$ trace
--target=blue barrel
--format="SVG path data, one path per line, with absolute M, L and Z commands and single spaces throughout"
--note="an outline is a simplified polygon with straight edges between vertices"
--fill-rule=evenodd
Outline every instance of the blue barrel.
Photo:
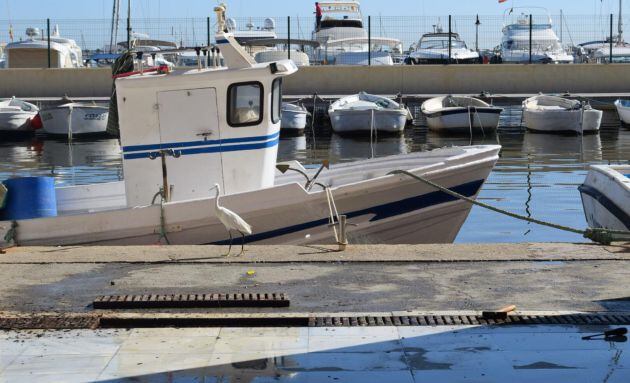
M 8 189 L 5 206 L 1 211 L 2 220 L 18 220 L 57 216 L 57 205 L 54 178 L 50 177 L 25 177 L 5 180 L 3 183 Z

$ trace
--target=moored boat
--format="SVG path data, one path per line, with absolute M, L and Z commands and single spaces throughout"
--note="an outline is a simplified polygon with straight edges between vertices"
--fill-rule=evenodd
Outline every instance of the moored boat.
M 106 135 L 107 121 L 109 113 L 109 107 L 105 104 L 71 102 L 61 105 L 43 110 L 40 113 L 43 127 L 42 128 L 43 132 L 50 135 L 61 135 L 69 137 L 91 135 Z
M 592 107 L 577 100 L 573 100 L 556 96 L 540 95 L 526 99 L 523 103 L 523 121 L 525 126 L 532 131 L 549 132 L 567 132 L 580 134 L 597 132 L 600 128 L 603 112 L 592 108 Z
M 340 134 L 349 133 L 369 133 L 373 132 L 394 133 L 402 133 L 408 120 L 412 119 L 409 111 L 405 106 L 385 97 L 365 93 L 365 91 L 360 93 L 342 98 L 331 104 L 328 110 L 333 131 Z
M 34 131 L 34 127 L 31 123 L 39 111 L 39 109 L 35 105 L 13 97 L 13 98 L 0 101 L 0 133 L 31 133 Z
M 618 113 L 619 118 L 622 123 L 628 125 L 630 125 L 630 100 L 623 100 L 619 99 L 621 100 L 616 100 L 614 104 Z
M 337 165 L 316 175 L 314 170 L 305 170 L 306 177 L 285 167 L 283 174 L 276 170 L 280 124 L 280 103 L 271 101 L 279 99 L 283 78 L 298 70 L 291 60 L 258 65 L 224 29 L 224 7 L 217 6 L 218 26 L 217 42 L 229 68 L 203 68 L 164 74 L 133 75 L 116 80 L 125 181 L 109 183 L 56 188 L 56 216 L 22 219 L 4 216 L 0 226 L 0 238 L 24 245 L 128 245 L 153 244 L 161 240 L 173 244 L 223 244 L 229 241 L 229 234 L 214 211 L 215 196 L 211 190 L 215 184 L 221 185 L 223 206 L 232 209 L 253 227 L 253 233 L 244 238 L 247 242 L 269 244 L 337 243 L 329 224 L 336 211 L 348 217 L 348 236 L 352 242 L 400 243 L 453 242 L 472 205 L 402 175 L 388 175 L 393 169 L 407 170 L 471 197 L 475 197 L 498 159 L 499 146 L 452 147 L 427 152 L 381 158 Z M 337 209 L 330 208 L 333 197 Z
M 298 134 L 303 133 L 306 126 L 307 120 L 308 112 L 305 107 L 301 105 L 297 105 L 289 103 L 283 103 L 282 105 L 281 132 L 289 134 Z
M 473 133 L 483 133 L 495 131 L 498 126 L 501 113 L 503 109 L 489 104 L 482 100 L 473 97 L 459 96 L 452 96 L 448 96 L 432 98 L 424 102 L 421 108 L 423 113 L 426 117 L 428 126 L 431 130 L 438 131 L 469 131 Z
M 595 229 L 600 228 L 612 230 L 630 231 L 630 165 L 592 165 L 584 182 L 579 188 L 581 194 L 584 211 L 586 219 L 590 227 Z

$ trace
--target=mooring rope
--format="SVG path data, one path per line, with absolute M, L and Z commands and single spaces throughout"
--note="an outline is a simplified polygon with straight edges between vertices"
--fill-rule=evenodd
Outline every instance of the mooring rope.
M 578 234 L 599 244 L 608 245 L 615 241 L 630 241 L 630 232 L 626 231 L 602 229 L 597 229 L 589 228 L 584 230 L 553 223 L 525 216 L 495 207 L 462 195 L 452 190 L 437 184 L 427 179 L 404 170 L 395 170 L 388 173 L 388 175 L 405 175 L 430 186 L 454 197 L 486 209 L 517 219 L 549 227 L 560 230 Z

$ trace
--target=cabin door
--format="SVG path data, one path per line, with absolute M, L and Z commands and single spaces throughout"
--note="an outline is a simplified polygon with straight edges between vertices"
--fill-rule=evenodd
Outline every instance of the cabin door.
M 209 197 L 215 195 L 210 190 L 216 182 L 223 187 L 223 175 L 221 155 L 221 134 L 219 125 L 216 88 L 205 88 L 185 90 L 158 92 L 160 135 L 162 149 L 167 151 L 166 156 L 166 167 L 168 182 L 172 186 L 171 201 L 177 201 Z

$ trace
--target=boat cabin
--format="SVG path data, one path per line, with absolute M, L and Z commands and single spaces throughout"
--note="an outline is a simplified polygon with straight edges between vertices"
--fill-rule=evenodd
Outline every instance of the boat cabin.
M 210 188 L 217 182 L 225 194 L 230 194 L 270 187 L 274 180 L 281 117 L 282 89 L 282 78 L 297 71 L 295 64 L 289 60 L 270 63 L 256 64 L 230 33 L 219 32 L 216 38 L 217 47 L 221 52 L 228 67 L 215 67 L 183 70 L 158 74 L 140 74 L 116 80 L 125 185 L 128 207 L 149 205 L 158 191 L 165 189 L 166 201 L 178 201 L 210 197 Z

